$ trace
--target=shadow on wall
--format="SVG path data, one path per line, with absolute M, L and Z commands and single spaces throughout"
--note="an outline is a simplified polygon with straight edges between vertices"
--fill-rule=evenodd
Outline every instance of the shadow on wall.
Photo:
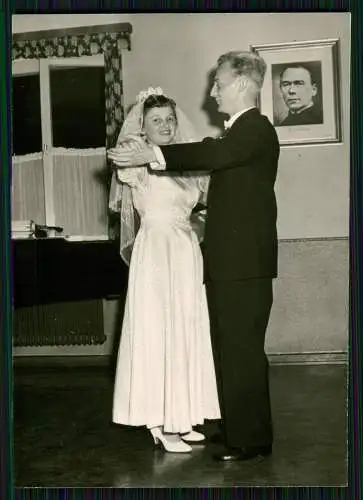
M 224 129 L 224 120 L 228 119 L 228 115 L 225 114 L 218 111 L 218 106 L 214 98 L 210 94 L 213 86 L 216 69 L 215 67 L 208 72 L 207 77 L 207 82 L 204 99 L 202 100 L 201 110 L 207 114 L 208 118 L 208 124 L 214 127 L 220 128 L 221 133 Z

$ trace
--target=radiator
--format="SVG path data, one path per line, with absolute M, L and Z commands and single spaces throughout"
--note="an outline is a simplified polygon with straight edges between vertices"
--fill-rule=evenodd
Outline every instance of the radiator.
M 103 344 L 107 339 L 104 333 L 103 306 L 102 300 L 92 300 L 90 301 L 83 301 L 51 304 L 15 309 L 13 313 L 13 344 L 15 347 L 34 346 L 52 346 L 95 345 Z

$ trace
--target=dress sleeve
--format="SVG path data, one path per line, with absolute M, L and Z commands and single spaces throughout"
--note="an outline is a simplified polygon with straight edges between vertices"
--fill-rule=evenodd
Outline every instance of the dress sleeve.
M 117 181 L 123 183 L 127 184 L 131 187 L 140 187 L 145 182 L 147 173 L 147 167 L 139 167 L 137 168 L 132 168 L 118 169 L 116 174 L 117 176 Z
M 141 167 L 139 168 L 135 168 L 119 169 L 113 172 L 111 182 L 109 200 L 109 209 L 114 212 L 119 212 L 121 208 L 121 204 L 123 193 L 123 187 L 126 185 L 132 188 L 137 188 L 145 185 L 146 181 L 146 176 L 148 175 L 146 167 Z

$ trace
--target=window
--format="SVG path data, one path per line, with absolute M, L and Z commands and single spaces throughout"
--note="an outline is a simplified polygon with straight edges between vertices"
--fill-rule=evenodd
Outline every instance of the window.
M 105 150 L 106 129 L 105 122 L 105 80 L 103 55 L 76 58 L 27 60 L 18 60 L 13 63 L 13 171 L 12 201 L 13 220 L 31 219 L 52 226 L 57 225 L 64 228 L 64 234 L 81 238 L 106 239 L 108 234 L 108 194 L 105 182 L 106 159 Z M 31 190 L 27 183 L 31 180 Z
M 88 148 L 105 146 L 105 82 L 104 69 L 99 67 L 79 67 L 73 68 L 56 66 L 50 68 L 50 87 L 53 143 L 53 147 L 82 148 Z
M 13 78 L 12 106 L 14 110 L 19 110 L 19 112 L 13 113 L 12 134 L 12 139 L 13 153 L 16 155 L 23 155 L 42 151 L 41 113 L 40 102 L 40 89 L 39 72 L 38 74 L 22 75 L 18 75 Z

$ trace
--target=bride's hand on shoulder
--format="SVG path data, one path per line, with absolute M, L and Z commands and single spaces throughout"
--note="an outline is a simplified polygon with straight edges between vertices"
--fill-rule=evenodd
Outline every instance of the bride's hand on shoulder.
M 146 140 L 145 140 L 144 136 L 134 135 L 127 135 L 123 141 L 120 145 L 120 146 L 124 147 L 129 150 L 135 152 L 140 152 L 145 148 L 146 144 Z
M 156 160 L 155 159 L 155 155 L 153 150 L 145 141 L 142 137 L 135 135 L 129 135 L 115 148 L 108 150 L 107 155 L 110 160 L 115 164 L 116 168 L 120 168 L 134 166 L 141 166 Z

